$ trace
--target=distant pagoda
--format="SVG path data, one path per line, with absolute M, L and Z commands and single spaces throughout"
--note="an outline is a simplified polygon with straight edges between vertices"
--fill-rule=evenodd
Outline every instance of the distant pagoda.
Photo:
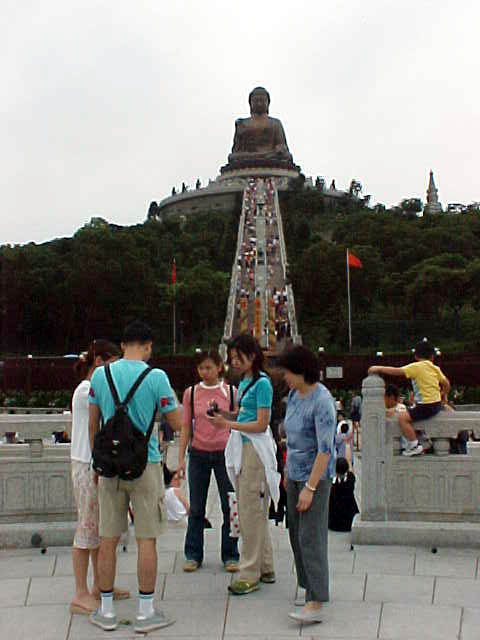
M 438 199 L 438 189 L 436 188 L 433 176 L 433 172 L 434 171 L 430 170 L 430 174 L 429 183 L 427 191 L 427 203 L 424 208 L 424 213 L 431 214 L 435 214 L 442 213 L 442 208 L 441 204 Z

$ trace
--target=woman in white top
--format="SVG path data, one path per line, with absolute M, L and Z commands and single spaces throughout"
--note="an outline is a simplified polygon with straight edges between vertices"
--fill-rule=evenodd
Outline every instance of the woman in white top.
M 99 542 L 98 527 L 98 498 L 94 472 L 91 468 L 91 455 L 88 426 L 89 416 L 88 398 L 90 390 L 90 379 L 95 369 L 120 357 L 121 353 L 117 346 L 105 340 L 95 340 L 90 345 L 87 352 L 83 353 L 75 366 L 76 372 L 84 378 L 74 391 L 72 402 L 72 428 L 71 449 L 72 481 L 78 516 L 77 526 L 73 544 L 72 556 L 75 581 L 75 592 L 70 608 L 72 613 L 88 615 L 97 609 L 100 592 L 98 585 L 97 562 Z M 87 579 L 89 558 L 92 562 L 94 582 L 92 590 L 88 590 Z M 115 597 L 119 599 L 129 597 L 129 592 L 115 589 Z

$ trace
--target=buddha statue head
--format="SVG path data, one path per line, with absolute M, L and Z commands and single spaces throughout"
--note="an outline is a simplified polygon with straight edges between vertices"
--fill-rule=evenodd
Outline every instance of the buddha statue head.
M 261 87 L 255 87 L 249 95 L 249 102 L 251 115 L 259 115 L 268 114 L 270 101 L 270 96 L 268 92 L 265 88 Z

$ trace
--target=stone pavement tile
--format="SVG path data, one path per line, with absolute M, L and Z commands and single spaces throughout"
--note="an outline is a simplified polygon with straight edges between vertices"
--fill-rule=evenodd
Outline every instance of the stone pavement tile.
M 56 556 L 55 569 L 54 576 L 73 576 L 72 553 L 72 549 L 70 546 L 67 553 L 67 548 L 59 548 L 58 552 L 56 547 L 49 549 L 49 553 Z M 117 567 L 118 565 L 118 560 L 122 557 L 131 555 L 135 555 L 135 564 L 136 562 L 136 546 L 131 546 L 129 552 L 125 552 L 119 548 L 117 552 Z
M 36 576 L 51 576 L 55 565 L 55 556 L 51 555 L 37 555 L 38 552 L 34 552 L 36 555 L 24 556 L 16 556 L 0 559 L 2 576 L 9 578 L 26 578 Z
M 393 640 L 456 640 L 459 636 L 461 613 L 461 608 L 457 607 L 422 605 L 388 603 L 383 605 L 379 638 Z
M 186 530 L 172 531 L 170 530 L 160 536 L 157 540 L 157 551 L 160 552 L 175 552 L 179 551 L 183 549 L 184 537 Z M 135 544 L 129 545 L 129 550 L 133 551 Z
M 454 605 L 464 607 L 480 608 L 480 581 L 466 578 L 460 579 L 456 579 L 440 577 L 436 579 L 434 604 L 447 605 Z
M 478 640 L 480 633 L 480 610 L 478 609 L 465 608 L 463 611 L 462 623 L 461 632 L 461 636 L 460 636 L 462 640 Z
M 75 591 L 75 587 L 73 577 L 66 576 L 60 577 L 48 577 L 50 578 L 36 577 L 32 578 L 28 595 L 27 606 L 35 605 L 52 604 L 58 605 L 62 604 L 66 606 L 70 603 Z
M 216 551 L 207 551 L 204 555 L 202 566 L 199 571 L 200 573 L 226 573 L 220 558 L 220 550 Z M 293 574 L 293 555 L 289 549 L 284 551 L 274 551 L 274 561 L 275 571 L 278 575 L 283 574 Z M 175 566 L 175 574 L 183 574 L 184 557 L 183 552 L 177 552 Z
M 282 634 L 282 635 L 277 634 L 273 635 L 255 635 L 255 640 L 296 640 L 299 638 L 298 631 L 296 634 L 286 635 Z M 223 640 L 251 640 L 252 635 L 233 635 L 227 634 L 223 636 Z
M 62 605 L 49 605 L 51 606 L 12 608 L 8 611 L 8 615 L 0 615 L 0 638 L 7 640 L 65 640 L 67 636 L 70 619 L 70 614 L 66 607 Z
M 293 554 L 290 548 L 286 550 L 281 550 L 274 552 L 274 565 L 275 571 L 277 575 L 289 575 L 294 573 L 294 563 Z
M 243 596 L 230 596 L 225 628 L 225 637 L 238 635 L 253 638 L 271 636 L 276 637 L 286 635 L 300 636 L 300 625 L 288 617 L 288 612 L 294 610 L 293 605 L 285 600 L 266 600 L 258 598 L 257 592 Z
M 415 575 L 426 575 L 459 578 L 475 578 L 477 567 L 477 562 L 478 550 L 474 551 L 440 548 L 436 554 L 432 554 L 430 550 L 426 549 L 417 549 L 416 556 L 415 571 Z
M 434 577 L 416 576 L 388 575 L 381 575 L 369 573 L 367 579 L 365 597 L 365 601 L 404 603 L 415 603 L 428 605 L 432 604 L 434 581 Z
M 393 552 L 389 550 L 379 550 L 372 552 L 363 548 L 357 547 L 355 551 L 354 573 L 364 573 L 404 575 L 413 575 L 415 555 L 413 551 L 409 553 L 399 552 Z
M 352 574 L 353 570 L 353 565 L 355 557 L 354 553 L 349 551 L 347 552 L 336 553 L 329 550 L 329 567 L 330 573 L 348 574 L 348 575 Z
M 377 637 L 377 633 L 379 624 L 380 617 L 381 605 L 374 603 L 363 603 L 349 602 L 347 608 L 343 602 L 335 602 L 325 607 L 324 617 L 321 624 L 309 625 L 303 625 L 301 633 L 302 637 L 326 640 L 337 638 L 352 640 L 371 640 Z
M 396 555 L 402 555 L 413 556 L 418 549 L 414 547 L 390 545 L 355 545 L 355 551 L 362 555 L 371 556 L 390 556 L 390 554 Z
M 10 579 L 6 578 L 2 578 L 0 582 L 0 607 L 5 607 L 24 606 L 30 581 L 30 578 L 14 578 Z
M 172 626 L 148 633 L 148 639 L 167 637 L 205 639 L 221 639 L 223 630 L 227 598 L 203 598 L 199 596 L 195 599 L 187 602 L 178 600 L 174 601 L 156 603 L 158 608 L 173 616 L 176 621 Z M 116 606 L 117 620 L 130 620 L 130 625 L 121 625 L 113 632 L 107 634 L 101 629 L 91 624 L 86 616 L 73 616 L 69 640 L 81 640 L 104 639 L 113 640 L 129 638 L 141 639 L 142 635 L 136 635 L 133 630 L 134 621 L 137 610 L 137 599 L 119 602 Z
M 32 578 L 28 595 L 27 606 L 32 606 L 43 604 L 62 604 L 69 605 L 74 594 L 74 580 L 72 576 L 58 576 L 49 578 Z M 136 574 L 124 574 L 116 578 L 116 585 L 122 588 L 130 590 L 132 599 L 136 599 L 138 592 L 138 583 Z M 160 573 L 157 578 L 156 587 L 156 593 L 160 599 L 164 591 L 165 575 Z M 91 586 L 91 579 L 89 583 Z
M 227 597 L 227 587 L 230 583 L 232 574 L 222 573 L 206 573 L 201 570 L 194 573 L 186 573 L 170 575 L 166 576 L 165 588 L 163 594 L 163 600 L 173 600 L 180 599 L 186 602 L 190 602 L 192 598 L 201 597 Z
M 117 561 L 116 572 L 117 576 L 124 574 L 137 574 L 137 553 L 133 553 L 129 551 L 128 553 L 119 553 L 117 556 Z M 175 556 L 173 552 L 157 552 L 157 563 L 158 561 L 157 570 L 158 574 L 165 574 L 172 573 L 174 568 Z
M 204 557 L 201 568 L 198 571 L 199 575 L 207 573 L 220 574 L 226 574 L 220 555 L 220 547 L 217 551 L 204 551 Z M 174 574 L 183 575 L 183 567 L 185 560 L 183 550 L 176 553 L 176 559 L 174 571 Z
M 364 597 L 365 579 L 365 575 L 347 575 L 334 573 L 334 574 L 330 576 L 330 597 L 332 602 L 351 601 L 363 601 Z
M 261 584 L 260 590 L 254 594 L 255 598 L 264 601 L 272 601 L 270 600 L 282 601 L 292 604 L 295 600 L 297 588 L 297 580 L 294 574 L 277 574 L 277 581 L 273 584 Z M 230 596 L 236 600 L 239 596 Z M 268 607 L 270 605 L 267 604 L 264 606 Z
M 328 545 L 330 551 L 335 550 L 342 551 L 340 550 L 348 551 L 350 550 L 351 540 L 351 532 L 337 532 L 329 531 L 328 536 Z

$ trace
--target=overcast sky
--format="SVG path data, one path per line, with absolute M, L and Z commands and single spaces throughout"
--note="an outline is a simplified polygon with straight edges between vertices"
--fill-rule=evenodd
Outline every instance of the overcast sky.
M 95 215 L 117 224 L 132 224 L 144 221 L 149 202 L 169 196 L 172 187 L 215 178 L 232 147 L 235 118 L 248 116 L 248 91 L 263 84 L 271 94 L 270 115 L 281 118 L 293 158 L 307 176 L 323 175 L 342 189 L 355 177 L 374 201 L 393 205 L 405 197 L 425 198 L 429 169 L 433 169 L 441 203 L 479 201 L 478 167 L 480 90 L 478 27 L 480 23 L 479 0 L 299 0 L 185 1 L 2 0 L 0 18 L 0 134 L 0 244 L 38 242 L 72 234 Z

